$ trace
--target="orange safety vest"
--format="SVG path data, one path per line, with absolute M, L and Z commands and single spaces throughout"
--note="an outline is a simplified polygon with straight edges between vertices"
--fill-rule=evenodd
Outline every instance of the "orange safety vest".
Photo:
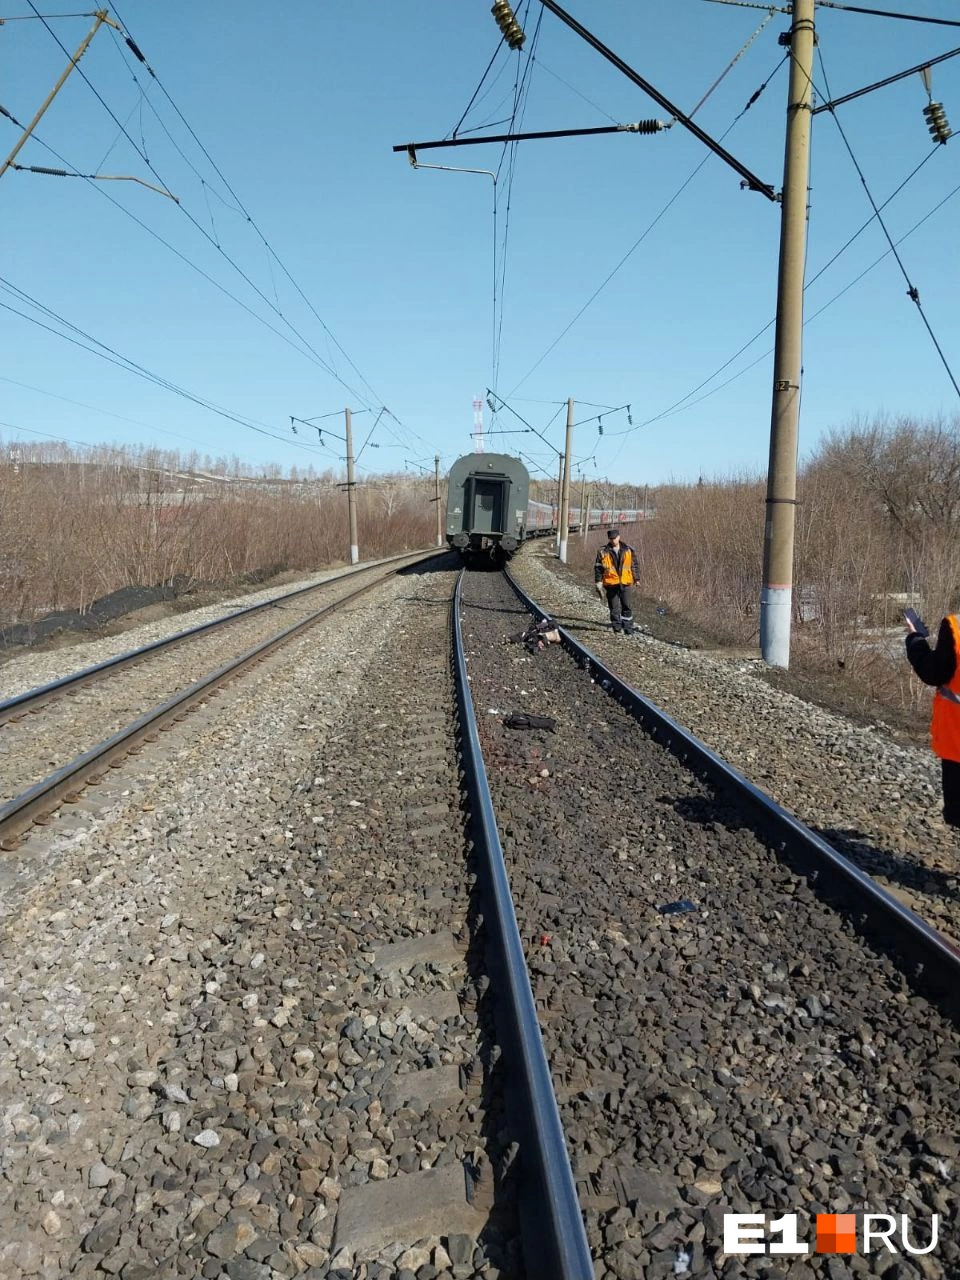
M 934 753 L 941 758 L 960 762 L 960 617 L 948 614 L 946 621 L 951 629 L 955 654 L 958 658 L 954 674 L 948 683 L 937 688 L 933 701 L 931 728 L 931 742 Z
M 620 571 L 618 572 L 614 560 L 607 547 L 603 547 L 600 553 L 601 563 L 603 567 L 603 576 L 602 581 L 605 586 L 632 585 L 635 580 L 633 572 L 633 557 L 631 549 L 627 547 L 622 548 L 623 552 Z

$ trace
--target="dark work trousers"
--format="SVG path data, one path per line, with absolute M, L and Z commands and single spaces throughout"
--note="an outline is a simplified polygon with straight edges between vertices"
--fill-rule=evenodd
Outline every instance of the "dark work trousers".
M 960 762 L 943 759 L 941 761 L 942 769 L 943 813 L 944 820 L 947 824 L 956 827 L 960 827 Z
M 617 633 L 622 631 L 626 634 L 632 634 L 634 626 L 631 587 L 627 585 L 604 586 L 613 630 Z

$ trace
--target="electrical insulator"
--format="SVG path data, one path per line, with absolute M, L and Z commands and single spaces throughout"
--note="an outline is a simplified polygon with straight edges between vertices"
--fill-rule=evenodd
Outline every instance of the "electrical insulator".
M 506 0 L 496 0 L 491 10 L 507 44 L 510 49 L 520 49 L 525 41 L 525 34 L 515 16 L 511 4 Z
M 938 102 L 931 101 L 923 110 L 923 115 L 927 122 L 930 134 L 934 141 L 944 145 L 952 134 L 942 105 Z
M 653 134 L 670 127 L 673 122 L 668 123 L 655 119 L 646 119 L 620 126 L 619 127 L 624 131 L 647 135 Z

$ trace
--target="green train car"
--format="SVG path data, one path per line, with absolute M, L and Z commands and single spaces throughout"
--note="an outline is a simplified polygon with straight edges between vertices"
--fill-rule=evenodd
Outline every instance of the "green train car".
M 522 461 L 509 455 L 486 453 L 470 453 L 457 460 L 449 471 L 446 531 L 446 541 L 465 558 L 486 556 L 493 560 L 511 557 L 527 535 L 529 474 Z

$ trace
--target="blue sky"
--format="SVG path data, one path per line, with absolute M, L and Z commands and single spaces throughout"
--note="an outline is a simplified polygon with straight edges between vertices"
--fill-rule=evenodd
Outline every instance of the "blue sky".
M 606 406 L 631 405 L 632 432 L 625 411 L 577 427 L 574 452 L 587 471 L 638 484 L 766 469 L 769 436 L 772 327 L 712 381 L 690 395 L 774 317 L 779 207 L 740 187 L 740 177 L 712 156 L 664 212 L 705 156 L 701 144 L 679 126 L 650 138 L 625 135 L 521 143 L 507 156 L 495 145 L 419 153 L 421 162 L 497 170 L 497 309 L 494 313 L 494 182 L 482 175 L 414 170 L 392 144 L 446 137 L 461 117 L 500 39 L 486 0 L 360 0 L 338 5 L 294 0 L 268 7 L 245 0 L 123 0 L 119 15 L 158 77 L 154 82 L 104 27 L 80 67 L 133 140 L 132 144 L 75 71 L 35 133 L 79 171 L 162 180 L 181 205 L 134 182 L 93 183 L 7 170 L 0 183 L 4 251 L 0 278 L 128 359 L 280 438 L 267 437 L 95 357 L 3 309 L 0 437 L 150 444 L 268 464 L 339 466 L 341 443 L 288 423 L 353 406 L 358 449 L 383 404 L 387 406 L 360 467 L 386 471 L 470 451 L 473 397 L 492 385 L 523 418 L 561 445 L 564 399 L 575 397 L 578 422 Z M 780 189 L 787 71 L 777 39 L 787 15 L 703 0 L 569 0 L 569 10 L 673 102 L 689 111 L 765 24 L 695 116 L 705 130 L 723 144 L 759 177 Z M 956 414 L 958 400 L 891 255 L 807 324 L 800 450 L 807 455 L 824 432 L 863 416 Z M 878 202 L 934 153 L 883 214 L 895 241 L 947 199 L 898 249 L 945 355 L 960 380 L 960 261 L 957 244 L 960 138 L 932 149 L 921 112 L 927 98 L 918 75 L 838 109 L 850 145 Z M 521 56 L 502 49 L 463 128 L 508 129 L 517 74 L 526 70 L 523 129 L 603 126 L 665 113 L 535 0 L 517 6 L 529 36 Z M 835 97 L 960 45 L 960 30 L 820 8 L 817 29 L 829 87 Z M 815 117 L 808 278 L 820 269 L 871 214 L 867 198 L 833 119 Z M 67 61 L 40 21 L 9 21 L 0 27 L 4 109 L 29 121 Z M 888 249 L 876 222 L 807 291 L 810 317 Z M 960 57 L 934 68 L 932 90 L 960 131 Z M 490 440 L 553 471 L 552 450 L 529 432 Z M 189 133 L 171 98 L 311 305 L 304 303 Z M 876 7 L 955 20 L 954 0 L 886 0 Z M 71 53 L 90 26 L 89 17 L 49 23 Z M 29 141 L 17 162 L 61 166 L 40 141 Z M 60 327 L 3 287 L 0 302 Z M 506 431 L 523 425 L 506 410 L 486 425 Z M 6 0 L 3 18 L 31 13 L 26 0 Z M 20 131 L 0 117 L 3 156 Z M 612 271 L 614 276 L 563 337 L 562 333 Z M 766 91 L 744 115 L 746 100 L 768 79 Z

